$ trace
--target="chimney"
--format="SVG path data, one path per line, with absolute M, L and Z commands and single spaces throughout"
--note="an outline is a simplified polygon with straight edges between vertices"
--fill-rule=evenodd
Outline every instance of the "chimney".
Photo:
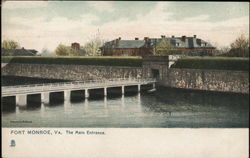
M 116 39 L 115 42 L 115 47 L 118 47 L 119 45 L 119 39 Z
M 182 41 L 185 42 L 186 40 L 186 36 L 182 36 Z
M 135 37 L 135 40 L 139 40 L 139 38 L 137 37 Z
M 161 35 L 161 38 L 165 38 L 165 35 Z
M 150 42 L 148 37 L 144 37 L 145 44 L 149 45 Z
M 173 36 L 172 34 L 172 38 L 175 38 L 174 34 Z
M 196 38 L 198 36 L 194 35 L 193 37 Z

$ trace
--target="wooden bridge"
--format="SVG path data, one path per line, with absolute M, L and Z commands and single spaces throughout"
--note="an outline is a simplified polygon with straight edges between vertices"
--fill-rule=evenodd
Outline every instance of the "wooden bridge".
M 155 86 L 156 80 L 151 78 L 145 79 L 120 78 L 116 78 L 118 79 L 104 80 L 93 80 L 85 81 L 63 82 L 58 83 L 40 84 L 23 85 L 15 86 L 3 86 L 2 89 L 2 97 L 15 96 L 16 98 L 16 105 L 25 106 L 27 103 L 27 95 L 34 94 L 41 94 L 41 101 L 44 103 L 49 103 L 49 97 L 51 92 L 64 92 L 64 100 L 69 100 L 70 98 L 71 91 L 82 90 L 86 91 L 85 92 L 85 98 L 89 98 L 89 90 L 92 89 L 104 89 L 104 96 L 107 96 L 107 88 L 117 87 L 121 87 L 123 95 L 125 92 L 125 86 L 138 86 L 138 92 L 140 92 L 141 86 L 142 85 L 153 84 L 153 89 L 155 89 Z

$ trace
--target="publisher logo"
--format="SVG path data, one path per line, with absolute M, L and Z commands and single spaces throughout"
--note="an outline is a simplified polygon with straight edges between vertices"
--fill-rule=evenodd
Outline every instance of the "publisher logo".
M 16 144 L 15 140 L 11 140 L 10 145 L 10 147 L 15 147 L 16 145 Z

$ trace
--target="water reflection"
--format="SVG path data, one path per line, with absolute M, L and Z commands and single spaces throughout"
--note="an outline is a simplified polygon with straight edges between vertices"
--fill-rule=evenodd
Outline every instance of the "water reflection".
M 84 106 L 86 112 L 88 109 L 89 105 L 89 101 L 86 97 L 85 99 Z
M 104 108 L 107 109 L 108 108 L 107 101 L 107 97 L 105 95 L 104 100 Z
M 46 113 L 45 107 L 46 109 L 45 105 L 46 104 L 42 102 L 41 105 L 40 111 L 41 113 L 41 117 L 45 117 L 45 111 Z
M 16 106 L 15 110 L 15 114 L 18 115 L 20 114 L 20 111 L 19 106 Z
M 150 94 L 139 93 L 127 96 L 122 95 L 120 98 L 114 97 L 105 97 L 97 99 L 93 98 L 89 100 L 86 98 L 84 102 L 76 102 L 66 101 L 62 103 L 59 101 L 52 102 L 47 105 L 42 103 L 38 111 L 36 107 L 35 110 L 30 110 L 25 107 L 14 106 L 13 111 L 4 113 L 3 120 L 3 127 L 9 127 L 16 126 L 16 124 L 11 124 L 10 120 L 18 119 L 23 120 L 32 120 L 33 124 L 19 124 L 19 126 L 40 127 L 183 127 L 234 127 L 248 127 L 248 120 L 249 102 L 247 96 L 226 94 L 203 94 L 199 92 L 190 93 L 179 91 L 170 91 L 172 90 L 160 91 L 158 93 Z M 224 100 L 224 104 L 220 103 Z M 55 104 L 58 106 L 53 106 Z
M 141 98 L 141 94 L 139 92 L 137 95 L 137 105 L 140 112 L 142 112 Z
M 125 106 L 124 95 L 122 95 L 121 100 L 121 107 L 124 108 L 125 108 Z
M 72 104 L 71 106 L 70 100 L 65 100 L 63 106 L 64 104 L 64 113 L 67 114 L 71 114 L 72 112 Z
M 105 95 L 104 100 L 104 110 L 105 116 L 108 116 L 108 104 L 107 101 L 108 103 L 107 98 Z

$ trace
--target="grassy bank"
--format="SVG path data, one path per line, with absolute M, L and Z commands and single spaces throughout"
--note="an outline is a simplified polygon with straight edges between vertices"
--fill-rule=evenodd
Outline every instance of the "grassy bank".
M 88 65 L 107 66 L 123 66 L 134 67 L 138 67 L 142 66 L 142 58 L 140 57 L 130 57 L 102 56 L 97 56 L 71 57 L 49 57 L 31 56 L 13 57 L 7 56 L 9 57 L 2 57 L 2 62 L 13 63 L 18 63 L 37 64 L 57 64 L 76 65 Z
M 249 71 L 249 58 L 231 57 L 186 57 L 179 59 L 176 63 L 171 66 L 171 68 L 178 68 L 197 69 L 206 69 L 225 70 L 230 70 L 245 71 Z
M 39 64 L 54 64 L 77 65 L 86 65 L 109 66 L 119 66 L 138 67 L 142 67 L 142 57 L 128 56 L 125 57 L 121 56 L 96 56 L 68 57 L 70 56 L 62 57 L 52 57 L 30 56 L 20 56 L 16 57 L 6 56 L 2 58 L 2 62 L 9 63 L 16 63 Z M 227 70 L 249 71 L 249 58 L 231 57 L 186 57 L 179 59 L 176 63 L 171 66 L 171 68 L 179 68 L 200 69 L 204 69 Z

